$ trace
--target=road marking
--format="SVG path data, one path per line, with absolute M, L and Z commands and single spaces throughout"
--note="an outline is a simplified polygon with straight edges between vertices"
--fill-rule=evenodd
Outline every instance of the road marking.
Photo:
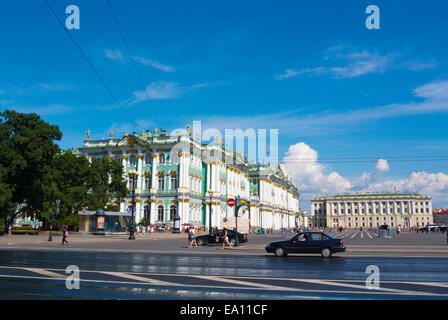
M 351 288 L 355 288 L 359 289 L 370 290 L 364 285 L 359 285 L 329 281 L 319 280 L 313 280 L 304 279 L 300 280 L 297 280 L 297 281 L 313 283 L 322 284 L 332 286 L 339 286 Z M 379 287 L 372 290 L 391 292 L 389 293 L 392 293 L 406 295 L 438 295 L 433 293 L 427 292 L 423 292 L 406 290 L 398 289 L 393 289 L 389 288 Z
M 146 282 L 155 285 L 169 286 L 176 285 L 183 285 L 171 282 L 167 282 L 139 276 L 129 274 L 122 272 L 118 272 L 100 271 L 100 273 L 111 275 L 113 276 L 125 278 L 138 281 Z
M 363 239 L 363 237 L 364 231 L 361 231 L 361 239 Z
M 21 269 L 35 273 L 36 273 L 48 276 L 53 278 L 62 279 L 66 279 L 66 276 L 56 273 L 44 269 L 38 268 L 19 268 Z
M 209 280 L 216 281 L 225 282 L 233 284 L 241 285 L 246 287 L 247 286 L 257 287 L 262 289 L 269 290 L 294 291 L 297 291 L 297 289 L 285 287 L 270 285 L 265 284 L 261 284 L 250 282 L 243 281 L 231 279 L 224 277 L 210 276 L 194 275 L 190 276 L 190 277 Z
M 369 290 L 363 285 L 358 285 L 347 283 L 342 283 L 337 281 L 352 282 L 361 282 L 364 280 L 331 280 L 309 279 L 274 278 L 262 277 L 244 277 L 232 276 L 232 278 L 236 278 L 241 280 L 230 279 L 223 277 L 194 275 L 164 274 L 162 273 L 158 275 L 185 277 L 194 277 L 218 281 L 226 282 L 238 285 L 243 285 L 243 287 L 237 286 L 202 285 L 182 284 L 178 283 L 161 281 L 137 276 L 121 272 L 114 272 L 87 270 L 86 272 L 104 273 L 137 281 L 129 281 L 81 279 L 82 282 L 123 284 L 136 285 L 149 285 L 179 287 L 218 289 L 255 290 L 299 292 L 326 293 L 335 293 L 369 295 L 401 295 L 448 296 L 448 294 L 414 291 L 386 288 L 380 288 L 377 290 Z M 367 290 L 365 291 L 335 290 L 321 289 L 307 289 L 293 288 L 242 281 L 243 279 L 262 280 L 277 280 L 314 283 L 331 286 L 353 288 Z M 65 277 L 50 271 L 38 268 L 8 267 L 0 266 L 2 268 L 22 269 L 50 276 L 51 278 L 35 276 L 0 275 L 3 278 L 35 279 L 50 280 L 63 280 Z M 382 281 L 382 283 L 409 284 L 448 287 L 448 283 L 432 283 L 388 281 Z M 134 274 L 150 275 L 152 273 L 136 273 Z M 51 269 L 61 271 L 61 269 Z M 152 275 L 157 275 L 153 272 Z
M 369 232 L 366 232 L 368 236 L 372 239 L 372 237 Z
M 436 282 L 404 282 L 402 283 L 417 285 L 427 286 L 438 287 L 448 288 L 448 283 Z
M 410 292 L 398 292 L 376 291 L 367 290 L 367 291 L 334 290 L 328 290 L 318 289 L 314 290 L 308 289 L 288 288 L 290 292 L 315 293 L 328 293 L 333 294 L 335 293 L 357 295 L 355 294 L 364 295 L 414 295 L 418 294 L 423 295 L 444 296 L 444 297 L 448 296 L 447 294 L 428 293 L 424 292 L 421 293 L 417 292 L 412 293 Z M 100 280 L 89 280 L 81 279 L 82 282 L 90 283 L 111 284 L 143 285 L 151 286 L 153 284 L 146 282 L 120 281 Z M 0 278 L 14 278 L 23 279 L 46 280 L 60 281 L 62 279 L 44 277 L 11 275 L 0 275 Z M 213 289 L 229 289 L 229 287 L 219 286 L 215 286 L 182 284 L 180 286 L 184 288 Z M 280 290 L 268 288 L 252 287 L 233 287 L 232 290 L 248 290 L 257 291 L 261 290 L 272 291 L 282 291 L 283 289 Z M 303 279 L 299 280 L 295 279 L 290 279 L 293 281 L 304 281 L 309 279 Z M 365 289 L 365 287 L 359 286 Z
M 352 240 L 359 232 L 359 230 L 355 232 L 351 237 Z
M 353 231 L 349 231 L 345 234 L 344 235 L 342 238 L 343 239 L 347 237 L 352 234 Z

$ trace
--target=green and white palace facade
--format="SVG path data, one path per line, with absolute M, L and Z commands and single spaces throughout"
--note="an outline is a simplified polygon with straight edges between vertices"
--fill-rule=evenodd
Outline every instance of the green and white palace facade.
M 169 136 L 165 131 L 156 129 L 152 131 L 146 130 L 139 135 L 135 133 L 129 135 L 125 133 L 121 138 L 115 139 L 112 131 L 108 140 L 90 140 L 89 130 L 83 147 L 78 150 L 86 158 L 106 157 L 113 161 L 120 161 L 124 169 L 124 178 L 128 185 L 128 189 L 132 190 L 132 182 L 129 172 L 138 172 L 135 190 L 136 209 L 135 213 L 136 223 L 145 218 L 149 219 L 151 224 L 172 224 L 176 211 L 181 218 L 181 224 L 191 224 L 197 227 L 221 227 L 225 218 L 234 216 L 234 208 L 227 206 L 227 199 L 239 196 L 242 201 L 250 202 L 250 206 L 241 208 L 239 216 L 250 220 L 251 227 L 260 227 L 278 229 L 296 226 L 302 223 L 299 211 L 299 194 L 297 188 L 285 175 L 279 166 L 274 167 L 269 165 L 250 163 L 240 153 L 230 150 L 219 140 L 205 145 L 191 136 L 191 130 L 184 134 Z M 115 199 L 113 203 L 120 206 L 120 212 L 132 207 L 132 201 L 130 193 L 125 199 Z

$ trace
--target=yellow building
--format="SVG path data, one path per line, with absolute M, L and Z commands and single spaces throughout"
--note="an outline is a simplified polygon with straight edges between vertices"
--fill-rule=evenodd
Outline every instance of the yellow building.
M 399 226 L 403 227 L 424 226 L 433 223 L 432 206 L 432 198 L 429 196 L 424 196 L 417 194 L 352 194 L 338 195 L 327 197 L 317 197 L 311 199 L 311 205 L 313 225 L 317 227 L 332 227 L 339 226 L 351 228 L 352 227 L 377 227 L 385 224 L 394 227 Z

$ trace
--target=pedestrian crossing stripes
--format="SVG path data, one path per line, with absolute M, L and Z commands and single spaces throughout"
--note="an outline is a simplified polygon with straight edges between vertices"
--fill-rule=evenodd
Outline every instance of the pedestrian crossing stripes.
M 338 232 L 328 232 L 328 234 L 335 238 L 340 239 L 373 239 L 378 237 L 378 234 L 371 230 L 344 230 L 346 231 Z M 387 238 L 391 238 L 393 237 L 389 237 Z
M 159 273 L 123 272 L 92 270 L 81 270 L 81 287 L 93 282 L 95 286 L 113 284 L 117 286 L 144 286 L 166 288 L 182 288 L 182 290 L 222 290 L 232 292 L 240 290 L 245 291 L 255 291 L 285 293 L 342 294 L 355 294 L 359 296 L 372 296 L 370 295 L 413 297 L 417 296 L 434 297 L 443 297 L 448 298 L 448 292 L 440 292 L 441 288 L 448 288 L 448 283 L 444 282 L 388 281 L 382 281 L 380 286 L 372 289 L 365 285 L 365 280 L 327 279 L 287 278 L 219 275 L 194 275 Z M 65 281 L 65 269 L 15 267 L 7 266 L 0 266 L 0 279 L 5 278 L 20 280 L 36 280 Z M 199 281 L 191 281 L 195 279 Z

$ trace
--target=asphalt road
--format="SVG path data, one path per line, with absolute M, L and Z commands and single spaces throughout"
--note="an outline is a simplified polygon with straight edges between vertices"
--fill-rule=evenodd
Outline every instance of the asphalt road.
M 316 256 L 291 256 L 280 258 L 261 253 L 257 255 L 229 254 L 231 250 L 220 253 L 214 248 L 216 254 L 210 255 L 191 252 L 187 254 L 161 253 L 89 252 L 54 250 L 45 251 L 37 250 L 0 250 L 0 299 L 198 299 L 406 299 L 448 299 L 448 258 L 345 257 L 337 256 L 327 259 Z M 68 265 L 76 265 L 80 271 L 80 289 L 70 290 L 66 288 L 67 275 L 65 271 Z M 370 289 L 366 287 L 366 280 L 370 273 L 366 273 L 366 268 L 372 264 L 379 268 L 379 288 Z

